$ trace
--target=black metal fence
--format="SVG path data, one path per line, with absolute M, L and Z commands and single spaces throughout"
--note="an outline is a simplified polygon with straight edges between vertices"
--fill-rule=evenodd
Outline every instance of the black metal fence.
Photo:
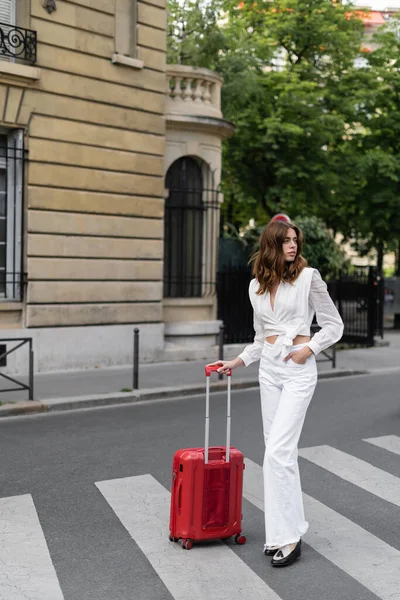
M 393 276 L 391 277 L 385 278 L 384 287 L 384 311 L 385 326 L 393 327 L 396 329 L 400 328 L 400 276 Z
M 31 337 L 28 338 L 0 338 L 0 366 L 6 366 L 8 356 L 16 351 L 24 345 L 28 344 L 29 352 L 29 367 L 28 384 L 25 383 L 10 376 L 0 372 L 0 377 L 17 385 L 18 387 L 7 388 L 5 389 L 0 389 L 0 393 L 10 392 L 24 390 L 28 390 L 29 401 L 34 399 L 34 357 L 33 342 Z M 15 342 L 19 343 L 16 346 L 12 347 L 7 350 L 7 345 L 10 346 L 10 344 Z
M 220 238 L 219 243 L 218 269 L 217 276 L 217 318 L 224 323 L 224 335 L 225 343 L 246 343 L 254 337 L 252 308 L 248 296 L 248 289 L 249 283 L 252 278 L 251 269 L 248 263 L 250 257 L 249 253 L 239 240 L 230 238 Z
M 215 271 L 217 256 L 219 217 L 219 193 L 214 184 L 214 176 L 207 165 L 191 157 L 186 156 L 175 161 L 168 170 L 166 178 L 166 187 L 168 191 L 165 207 L 164 262 L 164 297 L 192 298 L 210 296 L 215 293 Z
M 36 62 L 37 56 L 37 36 L 35 31 L 11 25 L 8 23 L 0 23 L 0 56 L 5 57 L 9 57 L 13 59 L 18 60 L 32 64 Z
M 252 340 L 254 336 L 253 321 L 253 313 L 248 294 L 249 283 L 252 277 L 250 269 L 241 267 L 235 267 L 228 271 L 220 271 L 217 275 L 217 289 L 218 309 L 217 318 L 224 323 L 224 333 L 225 343 L 246 343 Z
M 375 267 L 357 268 L 357 269 L 349 274 L 340 273 L 336 281 L 329 282 L 328 286 L 331 296 L 335 301 L 344 323 L 344 332 L 342 342 L 359 344 L 370 346 L 374 345 L 374 336 L 383 336 L 384 281 L 382 276 L 378 274 Z

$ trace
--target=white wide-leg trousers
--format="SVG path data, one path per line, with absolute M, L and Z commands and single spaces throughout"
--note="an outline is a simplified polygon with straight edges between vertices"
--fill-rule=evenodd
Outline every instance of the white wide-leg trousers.
M 269 351 L 273 346 L 265 341 L 260 363 L 259 375 L 265 452 L 263 466 L 265 514 L 265 546 L 282 546 L 296 542 L 304 535 L 309 526 L 305 519 L 300 478 L 298 466 L 298 443 L 307 410 L 314 392 L 317 381 L 317 369 L 315 355 L 310 356 L 304 365 L 299 365 L 290 360 L 283 362 L 283 356 L 272 357 Z M 304 344 L 291 347 L 291 351 L 299 350 Z

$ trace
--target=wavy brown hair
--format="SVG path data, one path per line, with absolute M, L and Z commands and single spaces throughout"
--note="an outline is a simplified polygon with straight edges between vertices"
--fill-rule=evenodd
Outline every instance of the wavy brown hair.
M 278 221 L 268 223 L 263 231 L 260 238 L 258 251 L 252 256 L 251 261 L 253 264 L 252 271 L 254 278 L 259 282 L 259 288 L 257 294 L 263 294 L 273 288 L 274 284 L 279 283 L 282 281 L 292 283 L 298 278 L 303 269 L 307 266 L 307 262 L 305 258 L 301 256 L 303 237 L 301 231 L 295 224 Z M 296 233 L 297 237 L 297 251 L 296 256 L 293 262 L 287 262 L 284 257 L 283 250 L 283 243 L 288 234 L 289 229 L 293 229 Z

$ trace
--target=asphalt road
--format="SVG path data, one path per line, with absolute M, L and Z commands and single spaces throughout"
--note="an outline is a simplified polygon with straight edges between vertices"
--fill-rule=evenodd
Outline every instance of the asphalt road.
M 166 600 L 203 596 L 176 592 L 170 582 L 179 579 L 179 587 L 185 586 L 185 572 L 179 573 L 152 554 L 143 550 L 152 535 L 140 532 L 134 540 L 95 483 L 150 474 L 157 484 L 170 489 L 172 455 L 177 448 L 203 445 L 204 397 L 195 397 L 170 401 L 7 419 L 0 421 L 1 477 L 1 498 L 31 494 L 64 600 Z M 396 496 L 400 482 L 400 459 L 397 452 L 363 440 L 381 438 L 395 444 L 400 434 L 400 374 L 387 374 L 320 381 L 309 410 L 300 442 L 300 454 L 321 445 L 329 448 L 314 450 L 300 462 L 303 491 L 310 499 L 306 504 L 306 516 L 310 522 L 310 532 L 304 536 L 302 558 L 287 569 L 273 569 L 263 554 L 263 513 L 251 501 L 244 500 L 244 529 L 248 542 L 243 546 L 221 543 L 212 549 L 214 562 L 221 560 L 219 580 L 203 600 L 222 600 L 232 584 L 231 570 L 235 566 L 265 591 L 257 594 L 257 599 L 360 600 L 400 598 L 400 494 Z M 232 403 L 232 444 L 238 447 L 258 472 L 263 453 L 258 390 L 233 392 Z M 212 395 L 211 443 L 223 444 L 225 427 L 225 397 L 221 394 Z M 194 548 L 189 553 L 168 542 L 175 560 L 184 559 L 187 571 L 200 568 L 199 556 L 207 572 L 207 548 Z M 0 578 L 0 600 L 56 600 L 56 596 L 7 591 Z M 243 600 L 254 597 L 251 588 L 240 590 Z M 168 520 L 160 524 L 168 536 Z M 0 506 L 0 542 L 2 531 L 2 515 Z M 132 503 L 131 513 L 141 510 Z

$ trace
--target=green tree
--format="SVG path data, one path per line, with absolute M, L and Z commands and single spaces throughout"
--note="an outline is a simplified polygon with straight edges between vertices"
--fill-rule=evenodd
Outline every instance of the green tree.
M 212 0 L 212 2 L 194 0 L 168 0 L 167 55 L 169 64 L 184 64 L 213 69 L 216 65 L 216 60 L 219 53 L 226 45 L 225 39 L 227 32 L 217 22 L 222 18 L 223 10 L 220 0 Z
M 304 241 L 303 254 L 310 266 L 317 268 L 320 272 L 323 278 L 328 280 L 337 276 L 338 271 L 349 267 L 345 254 L 328 229 L 322 220 L 314 216 L 310 217 L 298 216 L 294 221 L 300 228 L 304 236 Z
M 350 6 L 328 0 L 276 0 L 261 3 L 245 0 L 239 4 L 236 0 L 184 1 L 169 0 L 169 60 L 211 68 L 223 74 L 225 80 L 222 99 L 224 116 L 235 124 L 237 133 L 223 144 L 223 189 L 225 201 L 222 210 L 223 219 L 238 228 L 254 217 L 259 223 L 268 220 L 274 212 L 283 211 L 291 215 L 315 215 L 323 219 L 329 228 L 355 240 L 358 249 L 378 248 L 380 264 L 386 249 L 397 249 L 399 256 L 400 220 L 399 200 L 400 186 L 400 24 L 394 19 L 378 36 L 379 47 L 373 52 L 361 54 L 363 27 L 359 12 Z
M 357 188 L 354 176 L 352 149 L 345 142 L 348 129 L 355 128 L 358 116 L 356 110 L 360 82 L 354 63 L 360 51 L 363 28 L 359 15 L 351 7 L 333 3 L 329 0 L 277 0 L 263 4 L 260 12 L 252 0 L 244 2 L 239 18 L 245 29 L 253 32 L 254 54 L 262 56 L 264 65 L 256 74 L 256 84 L 240 94 L 241 106 L 225 104 L 224 112 L 237 126 L 236 135 L 225 143 L 224 161 L 229 172 L 229 184 L 236 183 L 245 195 L 263 209 L 266 217 L 279 210 L 295 214 L 320 214 L 334 229 L 340 229 L 343 199 L 354 194 Z M 282 60 L 276 69 L 277 53 L 283 50 Z
M 328 205 L 342 202 L 342 189 L 351 194 L 354 186 L 351 164 L 345 173 L 340 167 L 346 130 L 354 121 L 354 99 L 359 88 L 352 78 L 353 64 L 361 45 L 362 23 L 351 7 L 333 3 L 329 0 L 277 0 L 262 4 L 249 0 L 239 3 L 235 0 L 212 0 L 208 3 L 187 0 L 182 4 L 172 0 L 169 6 L 169 60 L 211 68 L 221 72 L 225 79 L 222 101 L 224 116 L 236 125 L 236 134 L 224 143 L 223 166 L 224 218 L 239 226 L 251 217 L 266 219 L 277 210 L 320 214 L 331 219 L 334 212 L 325 210 Z M 279 65 L 279 54 L 284 59 Z M 349 178 L 347 187 L 343 180 Z
M 359 247 L 363 245 L 365 252 L 375 247 L 378 252 L 378 269 L 382 269 L 383 254 L 387 250 L 398 251 L 400 235 L 400 37 L 400 21 L 394 18 L 376 37 L 377 49 L 365 56 L 365 66 L 360 71 L 369 84 L 359 105 L 359 130 L 350 142 L 357 158 L 356 162 L 358 175 L 362 182 L 347 209 L 347 225 L 349 232 L 355 239 Z

